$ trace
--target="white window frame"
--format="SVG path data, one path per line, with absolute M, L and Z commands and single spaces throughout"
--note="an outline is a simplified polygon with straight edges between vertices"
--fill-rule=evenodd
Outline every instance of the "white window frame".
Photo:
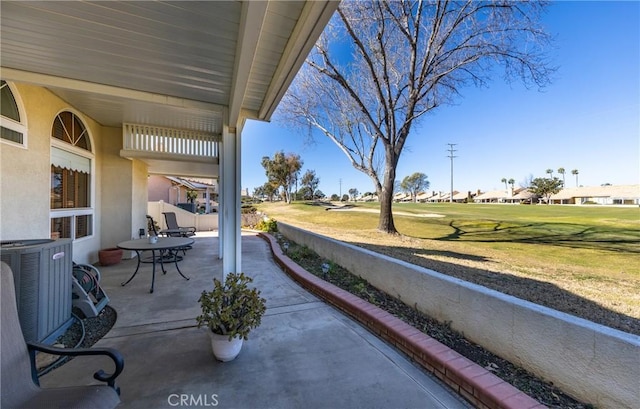
M 72 145 L 68 143 L 53 137 L 50 135 L 51 146 L 89 159 L 91 168 L 90 175 L 90 190 L 89 195 L 90 207 L 74 208 L 50 209 L 49 227 L 51 224 L 51 220 L 55 218 L 72 217 L 70 229 L 71 233 L 71 239 L 75 242 L 81 242 L 95 237 L 95 203 L 96 185 L 95 164 L 94 141 L 86 121 L 81 114 L 72 109 L 68 108 L 59 111 L 54 117 L 54 121 L 57 119 L 58 115 L 64 112 L 69 112 L 75 115 L 82 123 L 86 131 L 86 137 L 89 138 L 90 145 L 92 150 L 90 151 Z M 76 216 L 82 216 L 85 215 L 91 215 L 91 234 L 80 238 L 76 238 Z
M 19 122 L 7 117 L 0 115 L 0 126 L 7 128 L 16 132 L 22 133 L 23 137 L 22 143 L 19 143 L 0 138 L 0 142 L 12 146 L 27 149 L 28 145 L 27 143 L 28 139 L 26 112 L 20 95 L 13 83 L 5 80 L 5 81 L 11 92 L 14 98 L 14 100 L 17 106 L 21 121 Z

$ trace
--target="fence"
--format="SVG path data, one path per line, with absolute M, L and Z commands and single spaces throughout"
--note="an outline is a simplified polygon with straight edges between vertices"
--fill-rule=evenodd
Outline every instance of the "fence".
M 165 229 L 167 228 L 163 212 L 175 212 L 178 225 L 182 227 L 195 227 L 197 231 L 212 231 L 218 229 L 218 213 L 202 214 L 195 214 L 184 210 L 176 206 L 166 203 L 162 200 L 157 202 L 148 202 L 148 207 L 147 212 L 157 222 L 161 229 Z

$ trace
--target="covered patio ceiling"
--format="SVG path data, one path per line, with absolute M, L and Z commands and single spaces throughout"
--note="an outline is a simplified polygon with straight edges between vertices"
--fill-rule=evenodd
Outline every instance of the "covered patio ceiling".
M 310 50 L 338 5 L 338 1 L 84 1 L 54 1 L 28 2 L 3 0 L 0 4 L 0 43 L 2 79 L 43 86 L 104 126 L 121 127 L 124 122 L 222 135 L 224 125 L 239 133 L 245 119 L 269 120 Z M 148 158 L 149 173 L 171 172 L 170 161 Z M 188 167 L 176 160 L 176 174 L 188 176 Z M 209 169 L 216 172 L 217 164 Z

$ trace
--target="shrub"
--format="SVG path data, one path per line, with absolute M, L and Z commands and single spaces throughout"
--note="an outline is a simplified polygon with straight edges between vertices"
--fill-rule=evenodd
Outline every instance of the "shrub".
M 273 233 L 278 231 L 277 225 L 277 221 L 275 219 L 269 218 L 265 220 L 264 218 L 261 218 L 259 222 L 256 224 L 255 228 L 258 230 L 264 231 L 269 233 Z
M 244 214 L 253 214 L 257 212 L 257 208 L 254 206 L 250 204 L 243 204 L 241 207 L 241 213 Z
M 260 291 L 247 287 L 254 280 L 242 273 L 228 273 L 224 283 L 214 278 L 214 289 L 210 291 L 203 291 L 199 299 L 202 313 L 196 317 L 198 327 L 205 326 L 215 333 L 229 336 L 229 340 L 237 336 L 246 340 L 250 331 L 260 325 L 262 317 L 266 310 L 266 300 L 260 297 Z
M 297 261 L 305 259 L 311 259 L 317 256 L 310 248 L 305 245 L 302 246 L 296 246 L 291 250 L 289 252 L 289 256 L 292 260 Z

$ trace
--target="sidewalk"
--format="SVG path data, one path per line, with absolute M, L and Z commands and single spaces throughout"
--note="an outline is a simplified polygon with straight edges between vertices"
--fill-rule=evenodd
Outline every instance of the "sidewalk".
M 135 270 L 135 260 L 127 260 L 115 266 L 101 267 L 104 286 L 118 315 L 116 326 L 97 345 L 120 349 L 125 359 L 125 369 L 117 381 L 122 390 L 122 408 L 210 407 L 233 408 L 464 408 L 471 407 L 446 387 L 407 360 L 404 356 L 353 321 L 304 290 L 286 276 L 274 262 L 265 241 L 250 234 L 242 236 L 243 271 L 254 278 L 254 284 L 266 299 L 268 308 L 260 327 L 252 332 L 237 359 L 227 363 L 217 362 L 212 355 L 206 330 L 195 328 L 195 317 L 199 312 L 197 299 L 201 291 L 212 287 L 211 278 L 221 274 L 217 237 L 197 235 L 194 247 L 180 264 L 180 268 L 191 280 L 185 281 L 170 264 L 166 276 L 156 271 L 155 292 L 150 295 L 151 265 L 142 265 L 139 274 L 125 287 L 120 286 Z M 92 381 L 92 373 L 102 366 L 107 372 L 111 367 L 97 359 L 77 358 L 42 378 L 42 387 L 83 384 Z

